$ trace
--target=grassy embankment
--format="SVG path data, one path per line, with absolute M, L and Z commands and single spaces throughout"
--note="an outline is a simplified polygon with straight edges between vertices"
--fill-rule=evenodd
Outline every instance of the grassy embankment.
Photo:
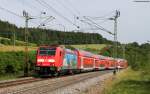
M 103 48 L 107 46 L 104 44 L 88 44 L 86 45 L 69 45 L 69 46 L 80 49 L 86 50 L 91 49 L 89 50 L 96 51 L 94 50 L 99 51 Z M 24 51 L 25 50 L 25 46 L 8 46 L 2 45 L 4 46 L 0 46 L 0 52 L 4 52 L 17 51 Z M 38 49 L 37 48 L 36 46 L 30 46 L 28 47 L 30 52 L 31 51 Z M 98 52 L 97 51 L 97 53 L 98 53 Z
M 135 71 L 130 68 L 128 68 L 128 69 L 121 72 L 117 74 L 117 77 L 116 75 L 115 80 L 111 81 L 112 80 L 107 81 L 106 84 L 104 92 L 104 94 L 150 94 L 150 70 L 145 69 L 144 71 L 142 70 Z
M 0 46 L 4 46 L 5 45 L 9 46 L 10 45 L 14 45 L 14 41 L 8 38 L 0 37 Z M 21 46 L 25 45 L 25 42 L 23 41 L 15 40 L 15 45 L 17 46 Z M 32 43 L 27 44 L 31 46 L 36 46 L 36 44 Z

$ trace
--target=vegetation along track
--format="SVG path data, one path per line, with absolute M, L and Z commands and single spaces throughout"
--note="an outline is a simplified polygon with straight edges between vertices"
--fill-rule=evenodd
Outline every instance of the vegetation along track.
M 21 79 L 10 81 L 0 82 L 0 88 L 3 88 L 12 86 L 24 84 L 38 81 L 42 81 L 44 79 L 36 78 L 28 77 L 30 78 Z
M 25 87 L 21 89 L 10 91 L 7 93 L 12 94 L 42 94 L 54 91 L 60 88 L 73 84 L 84 81 L 87 79 L 88 79 L 102 75 L 108 73 L 112 72 L 110 71 L 100 71 L 96 72 L 93 72 L 87 73 L 76 75 L 65 77 L 61 77 L 51 80 L 53 79 L 47 80 L 47 82 L 45 85 L 41 80 L 41 83 L 40 84 L 28 87 L 25 88 Z

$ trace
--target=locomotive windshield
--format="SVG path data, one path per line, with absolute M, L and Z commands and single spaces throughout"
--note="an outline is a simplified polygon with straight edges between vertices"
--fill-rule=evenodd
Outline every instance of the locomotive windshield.
M 56 49 L 57 48 L 51 48 L 41 47 L 39 50 L 39 55 L 43 56 L 54 55 L 55 55 Z

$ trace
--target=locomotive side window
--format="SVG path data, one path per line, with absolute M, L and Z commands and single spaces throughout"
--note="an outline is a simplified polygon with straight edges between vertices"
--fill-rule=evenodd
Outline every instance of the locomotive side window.
M 56 48 L 51 48 L 41 47 L 39 53 L 39 55 L 44 56 L 51 55 L 55 55 L 56 52 Z

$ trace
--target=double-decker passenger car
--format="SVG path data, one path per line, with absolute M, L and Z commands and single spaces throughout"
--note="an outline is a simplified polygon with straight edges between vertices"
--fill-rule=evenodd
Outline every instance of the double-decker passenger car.
M 94 66 L 95 68 L 94 63 L 94 54 L 91 53 L 86 51 L 80 50 L 75 50 L 77 54 L 78 58 L 78 69 L 80 69 L 82 71 L 90 70 L 94 70 Z
M 122 68 L 127 68 L 128 65 L 127 60 L 123 59 L 116 59 L 117 63 L 117 68 L 121 69 Z

